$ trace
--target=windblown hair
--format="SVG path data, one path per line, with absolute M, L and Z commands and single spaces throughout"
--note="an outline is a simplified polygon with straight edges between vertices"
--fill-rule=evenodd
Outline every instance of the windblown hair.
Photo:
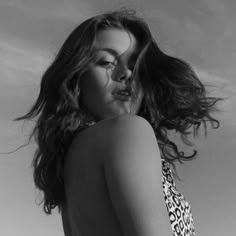
M 82 23 L 71 33 L 62 46 L 54 60 L 42 77 L 39 95 L 35 103 L 26 115 L 17 118 L 13 121 L 30 120 L 38 116 L 36 124 L 29 137 L 29 142 L 33 136 L 38 146 L 32 164 L 34 171 L 34 179 L 36 187 L 44 193 L 44 210 L 46 214 L 51 214 L 52 209 L 56 207 L 60 210 L 64 197 L 64 179 L 63 172 L 65 156 L 76 132 L 81 130 L 93 121 L 92 115 L 82 109 L 80 102 L 80 80 L 86 71 L 88 63 L 92 61 L 96 35 L 99 30 L 110 28 L 124 29 L 133 34 L 139 43 L 141 50 L 134 69 L 134 76 L 139 76 L 144 92 L 144 98 L 138 115 L 149 121 L 153 128 L 163 156 L 175 168 L 174 161 L 190 160 L 196 155 L 196 151 L 190 156 L 179 150 L 176 144 L 168 138 L 168 130 L 174 130 L 180 134 L 185 142 L 192 126 L 195 135 L 202 123 L 206 130 L 206 122 L 210 122 L 213 128 L 217 128 L 220 123 L 209 114 L 216 109 L 215 105 L 221 98 L 207 97 L 204 85 L 200 82 L 190 65 L 181 60 L 167 55 L 160 50 L 152 36 L 148 27 L 144 20 L 136 16 L 134 10 L 120 10 L 103 14 L 90 18 Z

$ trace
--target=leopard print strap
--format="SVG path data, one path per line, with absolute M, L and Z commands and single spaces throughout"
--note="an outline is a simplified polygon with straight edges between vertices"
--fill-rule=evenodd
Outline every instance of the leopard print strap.
M 173 236 L 194 236 L 195 234 L 193 216 L 192 218 L 191 208 L 190 204 L 186 201 L 185 197 L 177 190 L 169 163 L 162 158 L 162 171 L 163 175 L 162 179 L 164 198 L 169 216 L 172 230 L 173 232 Z

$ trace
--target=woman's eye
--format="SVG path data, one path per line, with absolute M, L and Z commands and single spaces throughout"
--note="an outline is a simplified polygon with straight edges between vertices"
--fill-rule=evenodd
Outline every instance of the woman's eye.
M 110 68 L 115 66 L 115 63 L 110 61 L 102 61 L 98 62 L 99 65 L 107 68 Z

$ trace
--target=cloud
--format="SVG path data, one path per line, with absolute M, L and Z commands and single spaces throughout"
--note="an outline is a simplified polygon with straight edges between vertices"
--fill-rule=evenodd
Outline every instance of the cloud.
M 22 115 L 26 112 L 36 99 L 35 97 L 39 90 L 39 86 L 41 77 L 44 71 L 48 65 L 51 59 L 49 55 L 43 53 L 39 50 L 35 49 L 35 50 L 25 47 L 19 44 L 15 44 L 7 42 L 0 41 L 0 85 L 0 105 L 1 109 L 0 118 L 0 122 L 3 127 L 9 127 L 9 121 L 13 120 L 14 118 Z
M 223 2 L 219 0 L 204 0 L 203 3 L 205 7 L 213 13 L 219 16 L 219 15 L 223 15 L 227 13 L 229 10 L 229 4 L 228 4 L 225 2 Z
M 171 1 L 168 1 L 164 4 L 157 7 L 153 5 L 153 9 L 146 8 L 146 15 L 150 23 L 152 30 L 156 36 L 158 42 L 166 51 L 175 56 L 186 60 L 192 64 L 211 72 L 219 76 L 225 77 L 233 81 L 236 76 L 235 68 L 236 60 L 236 49 L 235 45 L 236 31 L 236 17 L 233 6 L 234 3 L 210 0 L 211 1 L 192 2 L 186 2 L 183 9 L 183 3 L 174 3 L 175 5 L 171 4 Z M 172 9 L 167 6 L 169 2 Z
M 7 82 L 19 83 L 23 83 L 24 79 L 24 78 L 19 79 L 18 77 L 14 78 L 13 73 L 10 72 L 12 71 L 24 72 L 28 73 L 39 74 L 43 71 L 50 60 L 50 56 L 46 54 L 40 50 L 36 50 L 36 49 L 33 51 L 29 49 L 25 48 L 24 49 L 22 45 L 16 45 L 12 44 L 2 41 L 0 41 L 0 50 L 1 58 L 0 56 L 1 76 L 1 81 L 6 81 L 6 78 L 3 78 L 3 75 L 7 76 Z
M 33 16 L 35 18 L 58 19 L 63 19 L 73 21 L 75 20 L 78 21 L 78 19 L 85 18 L 88 16 L 90 10 L 94 8 L 93 4 L 89 1 L 85 1 L 69 0 L 71 1 L 63 0 L 49 0 L 51 1 L 45 0 L 36 1 L 26 0 L 2 0 L 1 5 L 8 7 L 12 9 L 17 9 L 21 11 L 25 14 L 29 16 Z

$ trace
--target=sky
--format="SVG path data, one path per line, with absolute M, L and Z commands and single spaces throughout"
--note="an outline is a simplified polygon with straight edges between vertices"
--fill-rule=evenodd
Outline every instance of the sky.
M 108 10 L 113 10 L 124 6 L 134 8 L 140 16 L 146 19 L 155 38 L 160 47 L 168 54 L 184 59 L 191 64 L 211 95 L 225 98 L 224 102 L 219 104 L 220 111 L 214 114 L 216 118 L 220 120 L 221 126 L 216 130 L 210 129 L 206 138 L 201 131 L 198 138 L 192 140 L 198 150 L 198 157 L 193 161 L 177 166 L 178 172 L 183 181 L 176 181 L 177 186 L 191 204 L 197 236 L 217 236 L 228 235 L 234 232 L 236 205 L 236 176 L 235 172 L 236 160 L 235 156 L 236 148 L 236 125 L 235 121 L 236 113 L 236 53 L 236 1 L 232 0 L 177 0 L 134 0 L 130 1 L 88 0 L 0 0 L 0 142 L 0 152 L 10 152 L 26 142 L 33 124 L 29 122 L 12 122 L 13 119 L 26 113 L 34 103 L 38 95 L 41 76 L 53 59 L 63 42 L 74 28 L 85 19 Z M 7 236 L 49 236 L 54 235 L 63 236 L 63 232 L 60 215 L 55 211 L 49 216 L 44 214 L 41 206 L 36 205 L 40 200 L 40 196 L 33 183 L 31 163 L 36 146 L 33 140 L 28 146 L 10 154 L 0 154 L 0 226 L 0 234 Z M 191 148 L 184 149 L 190 152 Z

